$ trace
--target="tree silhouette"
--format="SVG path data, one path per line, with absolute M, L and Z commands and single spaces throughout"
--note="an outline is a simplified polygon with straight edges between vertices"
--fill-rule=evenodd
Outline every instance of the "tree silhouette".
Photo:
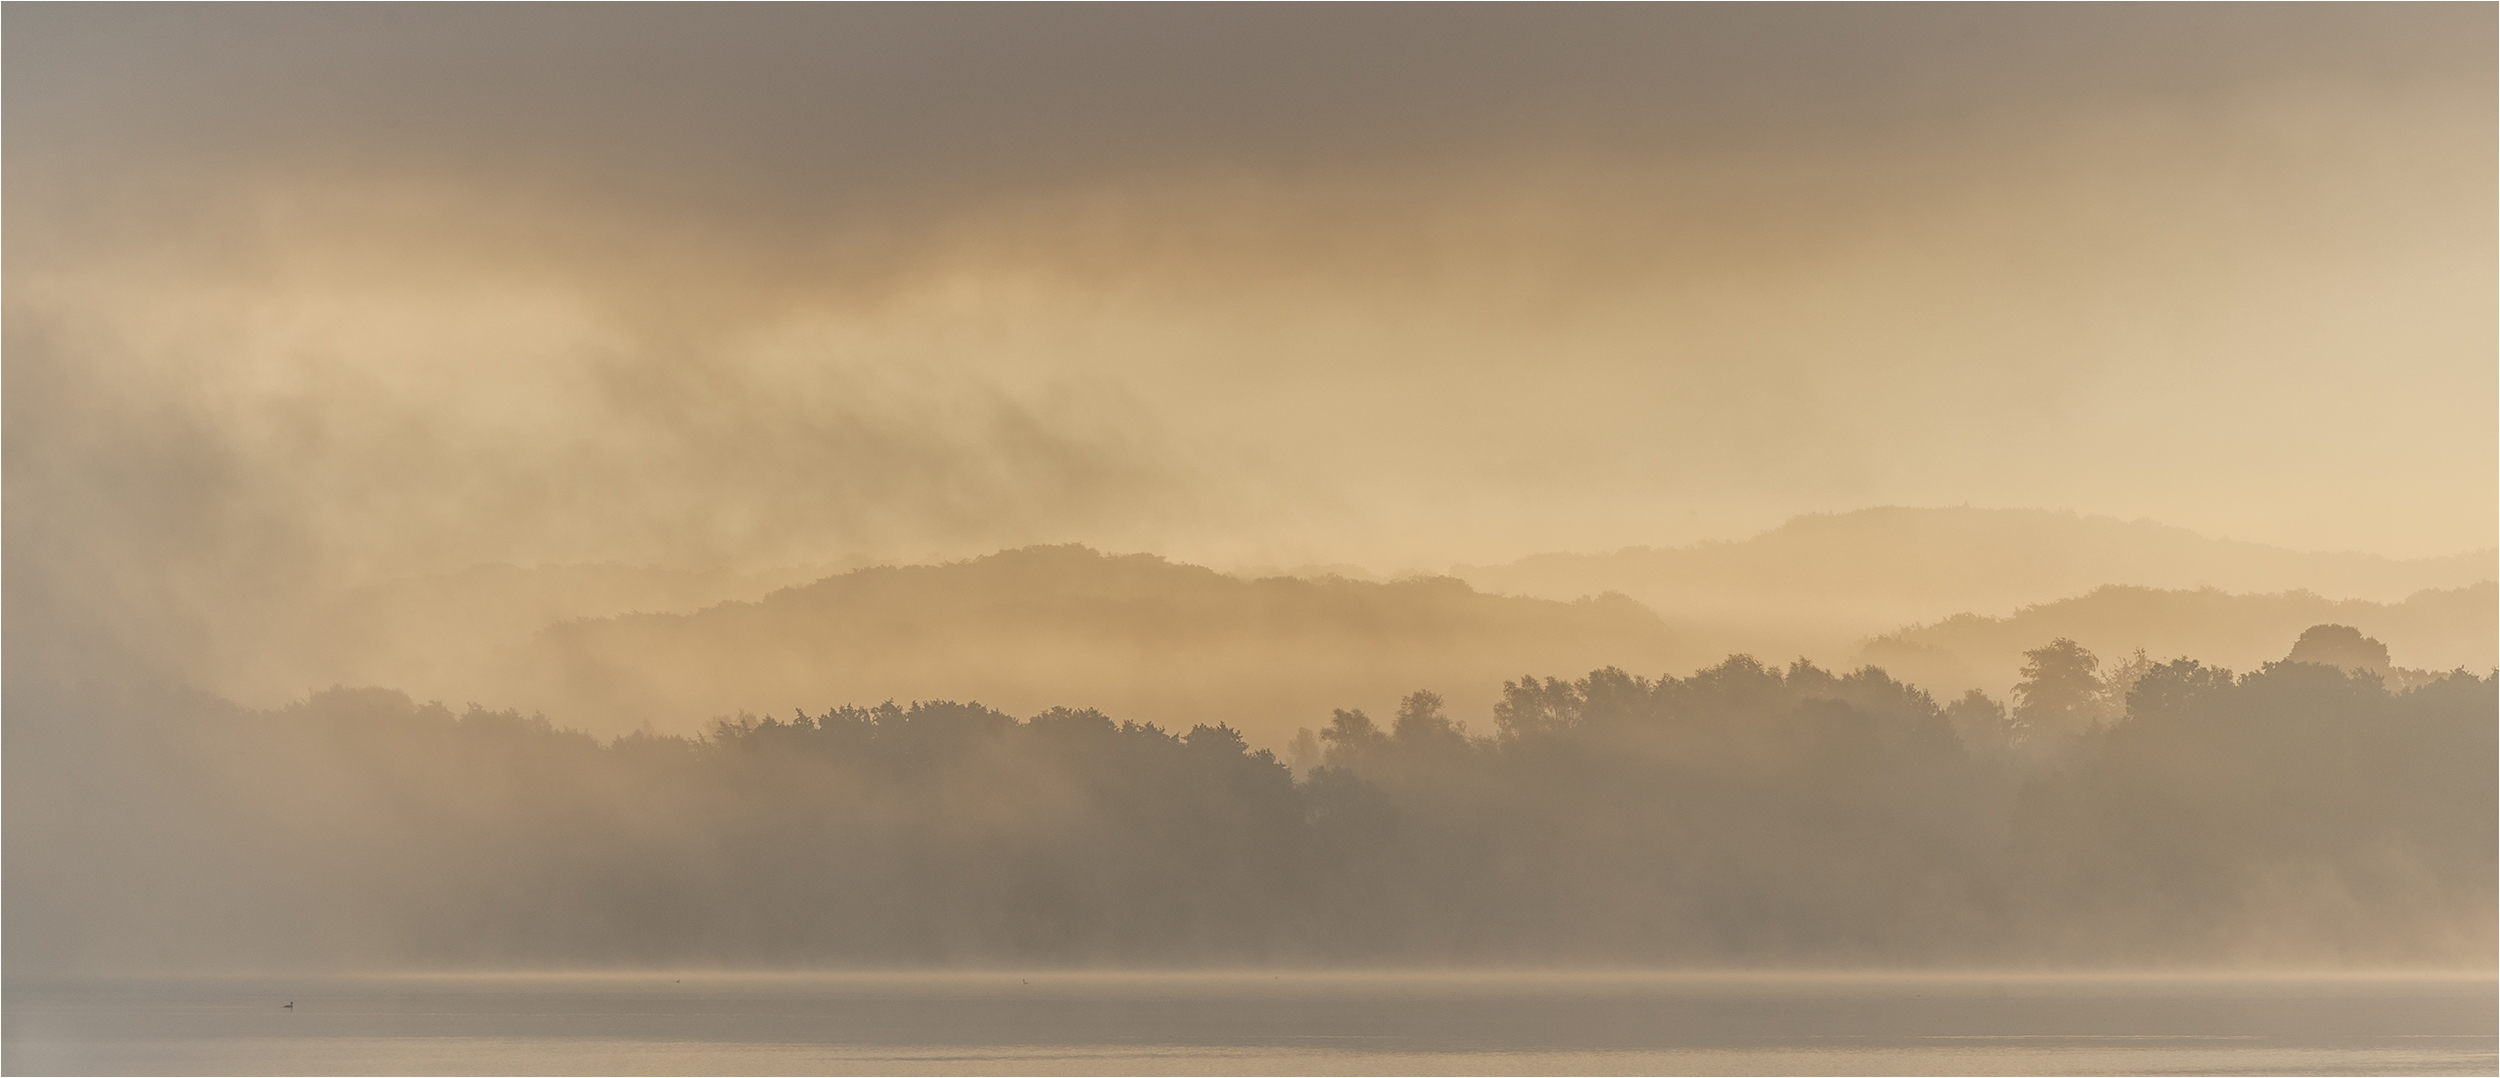
M 2059 638 L 2044 646 L 2026 652 L 2021 681 L 2015 686 L 2013 716 L 2029 737 L 2053 740 L 2069 738 L 2084 732 L 2107 716 L 2097 656 L 2071 639 Z
M 174 698 L 79 725 L 32 800 L 53 810 L 12 820 L 12 909 L 95 909 L 93 933 L 47 936 L 50 947 L 261 962 L 853 964 L 1339 962 L 1925 962 L 2222 958 L 2259 952 L 2319 961 L 2480 961 L 2500 919 L 2495 678 L 2453 674 L 2396 692 L 2375 676 L 2289 660 L 2243 676 L 2188 660 L 2130 663 L 2123 713 L 2089 652 L 2063 640 L 2033 651 L 2016 712 L 2032 721 L 2100 723 L 2042 767 L 1999 702 L 1973 692 L 1946 705 L 1872 667 L 1845 672 L 1735 658 L 1679 678 L 1618 671 L 1510 682 L 1491 738 L 1470 738 L 1435 692 L 1405 696 L 1391 730 L 1346 709 L 1308 739 L 1327 755 L 1300 777 L 1224 723 L 1188 722 L 1184 732 L 1068 707 L 1019 718 L 973 703 L 922 701 L 720 721 L 701 739 L 632 735 L 606 744 L 508 711 L 454 711 L 383 690 L 335 690 L 269 713 Z M 130 906 L 119 895 L 180 893 L 177 908 Z
M 2365 672 L 2382 675 L 2388 673 L 2392 665 L 2387 647 L 2376 639 L 2365 636 L 2356 628 L 2338 624 L 2321 624 L 2302 632 L 2285 661 L 2332 666 L 2350 672 Z

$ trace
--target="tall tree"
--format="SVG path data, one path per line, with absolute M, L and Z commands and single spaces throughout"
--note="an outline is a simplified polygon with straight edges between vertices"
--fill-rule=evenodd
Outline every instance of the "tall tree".
M 2071 639 L 2058 638 L 2045 646 L 2025 652 L 2023 680 L 2014 687 L 2014 718 L 2034 740 L 2059 741 L 2077 736 L 2108 717 L 2097 656 Z

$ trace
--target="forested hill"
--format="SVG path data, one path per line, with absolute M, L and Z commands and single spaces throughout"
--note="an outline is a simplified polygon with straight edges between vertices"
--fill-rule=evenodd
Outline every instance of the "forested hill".
M 2120 657 L 2140 647 L 2156 660 L 2186 655 L 2245 670 L 2282 657 L 2287 644 L 2310 625 L 2349 625 L 2387 644 L 2394 666 L 2416 670 L 2490 672 L 2500 651 L 2500 586 L 2487 582 L 2469 587 L 2423 591 L 2396 603 L 2328 599 L 2308 592 L 2235 596 L 2215 590 L 2165 590 L 2120 586 L 2104 587 L 2078 597 L 2025 608 L 2005 618 L 1965 614 L 1881 635 L 1866 645 L 1858 657 L 1943 696 L 1975 687 L 2000 696 L 2013 686 L 2023 662 L 2022 653 L 2055 638 L 2070 638 L 2105 656 Z
M 945 565 L 866 569 L 689 614 L 588 619 L 552 627 L 499 664 L 495 698 L 600 733 L 640 727 L 690 731 L 709 718 L 745 711 L 782 715 L 844 701 L 946 697 L 1022 712 L 1083 699 L 1121 716 L 1168 724 L 1231 723 L 1260 744 L 1275 745 L 1342 706 L 1385 707 L 1417 687 L 1436 686 L 1461 714 L 1487 712 L 1504 678 L 1532 669 L 1666 669 L 1688 662 L 1654 614 L 1620 595 L 1572 602 L 1486 595 L 1450 577 L 1371 583 L 1334 578 L 1245 580 L 1147 555 L 1111 556 L 1078 546 L 1030 547 Z
M 2260 593 L 2306 590 L 2330 598 L 2394 602 L 2423 589 L 2463 587 L 2495 578 L 2495 552 L 2488 550 L 2408 561 L 2357 553 L 2312 553 L 2204 536 L 2168 525 L 2033 509 L 1879 507 L 1844 513 L 1801 516 L 1751 539 L 1671 548 L 1638 547 L 1603 555 L 1544 554 L 1501 565 L 1459 567 L 1452 572 L 1484 591 L 1562 599 L 1617 590 L 1654 608 L 1674 626 L 1713 627 L 1723 648 L 1777 654 L 1826 649 L 1834 641 L 1965 613 L 2000 615 L 2028 606 L 2077 596 L 2106 585 Z

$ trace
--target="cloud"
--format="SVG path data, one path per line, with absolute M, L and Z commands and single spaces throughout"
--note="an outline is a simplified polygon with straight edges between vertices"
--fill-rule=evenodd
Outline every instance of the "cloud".
M 293 581 L 343 582 L 494 560 L 758 564 L 868 553 L 910 558 L 1064 540 L 1206 560 L 1427 565 L 1743 533 L 1797 512 L 1882 503 L 2038 504 L 2144 517 L 2289 545 L 2428 554 L 2488 543 L 2494 496 L 2491 14 L 2483 9 L 1372 11 L 245 10 L 20 8 L 8 12 L 7 465 L 13 595 L 50 577 L 129 585 L 202 617 Z

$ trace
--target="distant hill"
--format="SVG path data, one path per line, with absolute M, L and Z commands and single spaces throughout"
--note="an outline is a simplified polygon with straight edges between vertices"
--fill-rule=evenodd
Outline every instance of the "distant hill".
M 799 567 L 744 574 L 609 566 L 481 567 L 343 592 L 295 621 L 234 635 L 235 654 L 200 676 L 205 686 L 251 706 L 272 706 L 332 684 L 392 686 L 424 699 L 541 709 L 557 721 L 603 732 L 690 729 L 713 715 L 911 698 L 969 699 L 1020 712 L 1069 703 L 1160 722 L 1230 721 L 1272 744 L 1339 706 L 1386 710 L 1400 693 L 1428 687 L 1447 696 L 1454 716 L 1484 715 L 1505 676 L 1573 676 L 1607 663 L 1650 675 L 1690 671 L 1741 651 L 1775 663 L 1802 656 L 1836 667 L 1872 659 L 1934 690 L 2011 684 L 2009 657 L 2062 633 L 2112 655 L 2141 644 L 2240 665 L 2281 657 L 2302 628 L 2326 620 L 2363 625 L 2408 666 L 2449 666 L 2491 654 L 2492 619 L 2439 622 L 2440 628 L 2379 627 L 2365 606 L 2492 579 L 2492 552 L 2407 561 L 2356 554 L 2309 554 L 2197 536 L 2180 528 L 2044 511 L 1888 508 L 1800 518 L 1744 542 L 1530 558 L 1504 566 L 1460 568 L 1461 579 L 1365 580 L 1318 566 L 1256 580 L 1141 555 L 1111 557 L 1078 547 L 1033 548 L 944 565 L 891 568 Z M 2259 593 L 2202 602 L 2314 593 L 2283 608 L 2344 610 L 2255 618 L 2244 603 L 2203 630 L 2188 612 L 2108 614 L 2101 628 L 2035 631 L 2040 615 L 2016 610 L 2068 600 L 2114 610 L 2102 586 Z M 2001 644 L 1943 628 L 2010 620 Z
M 2074 639 L 2110 662 L 2141 646 L 2156 661 L 2185 656 L 2243 671 L 2285 658 L 2303 631 L 2318 624 L 2344 624 L 2386 643 L 2395 666 L 2439 671 L 2461 666 L 2478 675 L 2490 672 L 2500 651 L 2500 588 L 2486 581 L 2472 587 L 2421 591 L 2398 603 L 2327 599 L 2308 592 L 2236 595 L 2212 589 L 2170 590 L 2110 585 L 2076 598 L 2028 607 L 2006 617 L 1962 615 L 1880 636 L 1865 645 L 1859 657 L 1941 696 L 1972 687 L 2001 695 L 2018 679 L 2023 652 L 2060 637 Z
M 1443 693 L 1455 715 L 1488 712 L 1504 677 L 1584 671 L 1609 664 L 1656 672 L 1678 657 L 1656 616 L 1620 595 L 1568 602 L 1481 594 L 1455 578 L 1426 578 L 1380 583 L 1331 578 L 1247 580 L 1146 555 L 1110 556 L 1077 546 L 1027 548 L 945 565 L 866 569 L 689 614 L 644 614 L 575 621 L 550 628 L 498 664 L 496 697 L 602 733 L 651 725 L 679 731 L 739 710 L 768 713 L 921 698 L 972 700 L 1020 714 L 1066 704 L 1171 726 L 1228 721 L 1262 745 L 1278 745 L 1299 727 L 1323 725 L 1333 707 L 1361 707 L 1385 713 L 1401 694 L 1425 687 Z
M 330 594 L 289 621 L 259 627 L 267 635 L 235 634 L 230 656 L 197 675 L 206 687 L 252 706 L 274 706 L 330 684 L 385 685 L 429 698 L 482 701 L 479 672 L 523 646 L 539 631 L 560 621 L 641 612 L 688 612 L 726 601 L 756 599 L 782 587 L 823 578 L 842 567 L 830 565 L 789 567 L 752 572 L 686 570 L 600 564 L 524 567 L 490 563 L 452 572 L 391 580 Z
M 1962 613 L 1997 614 L 2080 595 L 2105 585 L 2263 593 L 2303 590 L 2325 596 L 2391 602 L 2425 589 L 2462 587 L 2496 578 L 2494 550 L 2407 561 L 2360 553 L 2308 553 L 2248 542 L 2214 539 L 2168 525 L 2043 510 L 1887 507 L 1799 517 L 1751 539 L 1674 548 L 1632 548 L 1609 554 L 1545 554 L 1495 566 L 1460 566 L 1451 572 L 1483 591 L 1562 599 L 1617 590 L 1653 608 L 1681 635 L 1721 647 L 1770 655 L 1806 653 L 1837 662 L 1867 634 Z

